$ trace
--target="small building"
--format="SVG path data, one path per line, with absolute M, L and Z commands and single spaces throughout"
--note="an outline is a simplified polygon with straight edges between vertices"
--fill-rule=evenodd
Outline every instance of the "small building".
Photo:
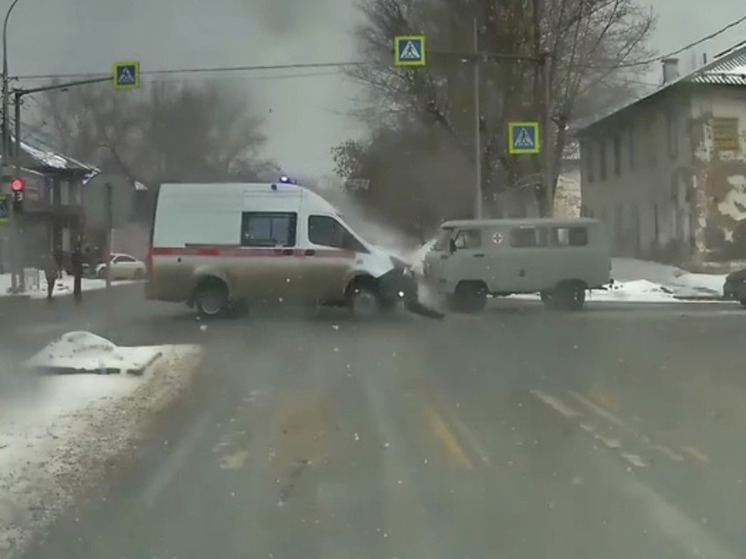
M 677 59 L 663 60 L 663 84 L 652 92 L 583 125 L 578 133 L 581 140 L 582 213 L 602 219 L 606 224 L 617 255 L 683 262 L 701 262 L 746 258 L 746 45 L 725 52 L 694 72 L 680 77 Z
M 59 154 L 37 143 L 33 145 L 21 141 L 21 175 L 26 182 L 24 210 L 19 222 L 19 257 L 23 267 L 35 267 L 42 253 L 52 250 L 64 261 L 71 249 L 73 240 L 82 230 L 83 217 L 82 204 L 82 188 L 86 177 L 98 171 L 95 167 Z M 10 224 L 0 224 L 0 272 L 9 272 L 11 267 L 10 234 Z

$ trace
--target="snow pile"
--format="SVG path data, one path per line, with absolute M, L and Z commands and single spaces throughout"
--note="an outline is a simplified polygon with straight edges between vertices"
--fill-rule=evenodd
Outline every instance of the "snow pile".
M 626 282 L 618 282 L 606 287 L 606 290 L 595 290 L 590 292 L 588 299 L 595 301 L 616 301 L 639 302 L 673 302 L 677 301 L 676 296 L 667 288 L 643 279 Z
M 718 298 L 721 294 L 726 275 L 719 274 L 690 273 L 674 266 L 628 258 L 614 258 L 612 262 L 612 278 L 621 282 L 640 279 L 644 279 L 664 287 L 679 297 L 713 296 Z
M 24 294 L 34 298 L 46 298 L 47 283 L 42 272 L 37 269 L 32 272 L 27 271 L 26 280 L 26 290 Z M 63 273 L 63 277 L 58 279 L 55 286 L 53 296 L 73 295 L 74 277 Z M 106 284 L 105 280 L 97 279 L 83 278 L 81 284 L 82 290 L 87 291 L 96 290 L 105 288 Z M 0 296 L 6 296 L 11 294 L 12 280 L 10 274 L 0 274 Z M 112 284 L 117 285 L 132 283 L 132 281 L 113 281 Z
M 180 398 L 189 387 L 192 375 L 201 358 L 201 349 L 196 346 L 160 346 L 151 349 L 163 355 L 141 376 L 117 375 L 54 375 L 42 377 L 33 395 L 2 402 L 0 406 L 0 556 L 7 559 L 21 556 L 26 546 L 54 521 L 57 516 L 105 479 L 109 468 L 118 460 L 126 459 L 148 426 L 158 414 Z
M 92 372 L 105 374 L 114 373 L 121 373 L 140 374 L 160 356 L 158 348 L 148 347 L 118 347 L 106 339 L 88 332 L 69 332 L 51 343 L 27 361 L 26 365 L 31 368 L 38 369 L 50 369 L 60 372 Z

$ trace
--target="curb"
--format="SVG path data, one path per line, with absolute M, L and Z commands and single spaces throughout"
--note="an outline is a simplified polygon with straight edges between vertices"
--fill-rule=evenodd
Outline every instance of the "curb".
M 159 351 L 143 365 L 137 368 L 131 369 L 116 367 L 111 367 L 103 369 L 88 370 L 84 369 L 67 367 L 46 367 L 42 366 L 33 368 L 37 373 L 44 374 L 69 375 L 78 374 L 90 374 L 103 375 L 126 374 L 134 376 L 140 376 L 158 360 L 164 355 Z

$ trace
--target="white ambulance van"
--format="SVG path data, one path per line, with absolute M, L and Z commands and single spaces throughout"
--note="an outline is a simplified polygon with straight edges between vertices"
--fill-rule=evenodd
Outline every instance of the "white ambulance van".
M 347 306 L 356 314 L 363 315 L 382 309 L 392 308 L 402 300 L 411 311 L 417 304 L 417 284 L 410 267 L 400 260 L 367 242 L 346 224 L 335 208 L 318 195 L 283 178 L 276 183 L 162 184 L 158 195 L 151 234 L 146 291 L 147 299 L 186 303 L 205 316 L 218 316 L 252 302 L 301 303 Z
M 426 255 L 423 268 L 426 282 L 456 310 L 471 312 L 483 310 L 488 295 L 498 296 L 539 293 L 546 306 L 576 311 L 584 306 L 586 290 L 601 288 L 610 282 L 611 262 L 610 249 L 602 222 L 588 218 L 566 219 L 536 218 L 532 219 L 508 219 L 451 221 L 443 223 L 433 249 Z

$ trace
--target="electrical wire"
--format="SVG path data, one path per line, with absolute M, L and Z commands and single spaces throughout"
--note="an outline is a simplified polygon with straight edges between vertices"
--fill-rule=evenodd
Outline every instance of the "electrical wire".
M 618 68 L 627 68 L 643 66 L 662 61 L 668 58 L 673 57 L 687 50 L 697 46 L 722 34 L 746 21 L 746 14 L 713 32 L 701 38 L 678 49 L 670 52 L 664 55 L 657 56 L 646 60 L 621 64 Z
M 268 65 L 254 65 L 184 68 L 180 69 L 140 70 L 140 76 L 156 76 L 180 74 L 199 74 L 241 72 L 250 72 L 276 70 L 329 69 L 335 69 L 340 70 L 344 68 L 363 65 L 363 62 L 345 61 L 347 62 L 324 62 Z M 81 79 L 105 77 L 109 74 L 97 73 L 79 73 L 75 74 L 35 74 L 12 76 L 11 80 L 27 80 L 56 79 L 60 78 L 69 79 Z

